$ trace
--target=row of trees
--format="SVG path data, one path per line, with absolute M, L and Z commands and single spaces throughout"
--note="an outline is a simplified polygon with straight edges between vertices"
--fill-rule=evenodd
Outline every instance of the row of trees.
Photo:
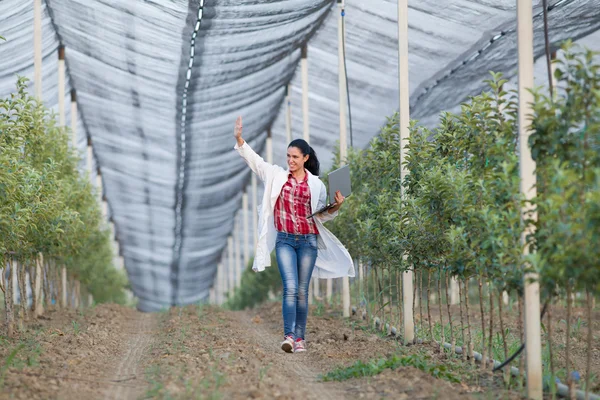
M 415 292 L 423 293 L 423 285 L 435 280 L 441 300 L 441 288 L 451 277 L 459 280 L 462 341 L 472 359 L 473 345 L 470 320 L 463 321 L 463 306 L 468 311 L 469 303 L 465 295 L 469 279 L 479 283 L 483 360 L 492 350 L 493 315 L 497 303 L 501 333 L 505 334 L 502 308 L 504 292 L 522 295 L 524 264 L 539 272 L 543 302 L 550 303 L 558 295 L 566 295 L 571 313 L 571 292 L 585 292 L 588 297 L 588 320 L 591 324 L 591 298 L 600 294 L 600 156 L 600 66 L 593 62 L 594 53 L 574 48 L 566 43 L 563 56 L 556 64 L 557 95 L 552 96 L 541 90 L 536 91 L 531 126 L 534 132 L 529 144 L 537 166 L 537 196 L 534 201 L 538 214 L 535 234 L 527 238 L 537 251 L 524 259 L 521 241 L 523 226 L 521 219 L 522 199 L 519 188 L 518 108 L 517 93 L 503 90 L 505 81 L 500 74 L 491 74 L 488 91 L 463 104 L 459 114 L 443 113 L 437 127 L 431 130 L 412 122 L 410 142 L 401 144 L 409 149 L 405 162 L 409 174 L 401 181 L 398 160 L 400 145 L 397 115 L 391 117 L 367 150 L 350 152 L 348 159 L 352 174 L 353 193 L 344 210 L 333 223 L 333 230 L 354 256 L 370 264 L 379 283 L 387 271 L 387 283 L 375 287 L 373 293 L 381 293 L 392 287 L 399 288 L 399 273 L 413 268 L 416 278 Z M 445 341 L 443 315 L 440 304 L 441 342 Z M 569 337 L 567 332 L 566 365 L 569 372 Z M 448 339 L 455 343 L 454 329 L 450 326 Z M 486 289 L 490 293 L 488 306 L 483 304 Z M 429 337 L 434 337 L 429 316 Z M 451 310 L 448 306 L 448 320 L 452 322 Z M 490 334 L 486 337 L 486 318 Z M 405 190 L 405 199 L 398 195 Z M 588 337 L 591 346 L 591 327 Z
M 103 219 L 97 196 L 88 178 L 78 172 L 79 155 L 69 146 L 69 135 L 66 128 L 57 126 L 55 119 L 43 105 L 27 93 L 26 80 L 22 78 L 17 82 L 17 91 L 0 102 L 0 255 L 3 269 L 2 280 L 9 336 L 13 333 L 13 301 L 15 288 L 20 291 L 19 321 L 25 320 L 29 313 L 26 300 L 27 279 L 29 279 L 33 297 L 33 307 L 40 307 L 42 296 L 47 307 L 63 298 L 63 287 L 60 283 L 63 267 L 73 285 L 69 285 L 75 299 L 83 293 L 77 286 L 83 285 L 83 291 L 91 294 L 96 302 L 125 302 L 125 273 L 114 268 L 110 232 Z

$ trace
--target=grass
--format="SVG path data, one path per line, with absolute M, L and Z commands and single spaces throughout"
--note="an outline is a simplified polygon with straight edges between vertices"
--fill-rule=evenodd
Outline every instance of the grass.
M 436 363 L 427 355 L 420 351 L 419 353 L 407 355 L 397 354 L 385 358 L 375 359 L 365 362 L 359 360 L 349 367 L 344 367 L 338 368 L 320 377 L 324 381 L 343 381 L 354 378 L 369 377 L 377 375 L 387 369 L 395 370 L 400 367 L 413 367 L 421 370 L 436 378 L 443 379 L 452 382 L 457 383 L 461 382 L 460 375 L 450 370 L 449 366 Z

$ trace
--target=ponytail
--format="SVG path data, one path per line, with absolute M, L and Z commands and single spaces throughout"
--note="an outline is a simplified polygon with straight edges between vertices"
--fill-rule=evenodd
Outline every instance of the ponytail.
M 320 172 L 320 164 L 315 151 L 305 140 L 301 139 L 296 139 L 291 142 L 288 147 L 296 147 L 301 151 L 304 156 L 308 155 L 309 157 L 305 164 L 304 163 L 304 168 L 314 175 L 318 177 Z

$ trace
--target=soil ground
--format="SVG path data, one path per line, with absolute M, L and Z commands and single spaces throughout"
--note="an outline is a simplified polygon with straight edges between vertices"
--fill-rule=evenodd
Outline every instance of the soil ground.
M 417 399 L 522 399 L 518 390 L 506 391 L 498 374 L 482 373 L 459 360 L 440 353 L 430 345 L 402 346 L 395 339 L 374 333 L 365 327 L 365 322 L 358 318 L 343 320 L 334 310 L 321 306 L 312 306 L 307 331 L 307 353 L 287 354 L 278 348 L 282 337 L 280 303 L 268 303 L 256 309 L 236 312 L 209 306 L 190 306 L 153 314 L 142 314 L 130 308 L 114 305 L 103 305 L 81 311 L 67 310 L 49 310 L 44 316 L 29 323 L 26 329 L 13 339 L 2 338 L 0 353 L 0 399 L 248 399 L 377 399 L 384 398 Z M 322 376 L 341 367 L 349 367 L 359 360 L 368 361 L 393 355 L 415 357 L 421 368 L 403 366 L 372 377 L 354 378 L 338 382 L 324 382 Z M 460 379 L 460 383 L 452 383 L 422 371 L 433 366 L 442 366 L 435 370 Z

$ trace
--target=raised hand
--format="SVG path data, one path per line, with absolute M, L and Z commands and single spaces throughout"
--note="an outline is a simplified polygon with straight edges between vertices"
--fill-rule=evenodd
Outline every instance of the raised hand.
M 238 116 L 236 120 L 236 122 L 234 132 L 234 137 L 239 140 L 240 139 L 242 138 L 242 117 L 240 116 Z

